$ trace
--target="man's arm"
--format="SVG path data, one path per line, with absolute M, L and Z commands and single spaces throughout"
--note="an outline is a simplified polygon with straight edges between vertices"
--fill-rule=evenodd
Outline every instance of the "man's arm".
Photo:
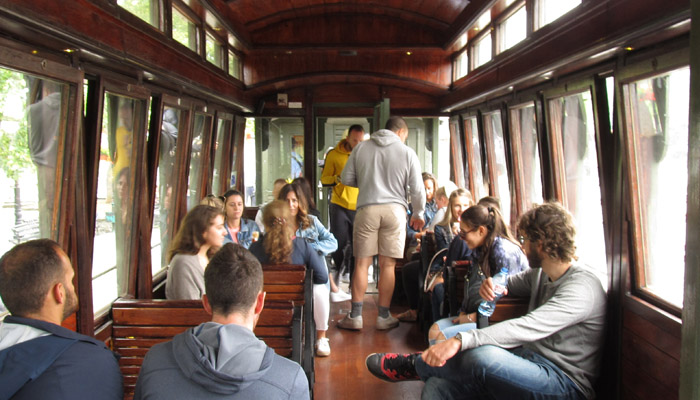
M 335 150 L 331 150 L 327 155 L 325 160 L 324 167 L 322 171 L 321 180 L 322 185 L 327 186 L 333 186 L 337 184 L 337 179 L 339 179 L 340 172 L 336 168 L 335 158 L 333 155 Z
M 411 203 L 413 211 L 410 222 L 410 226 L 416 231 L 420 231 L 425 224 L 424 212 L 426 200 L 425 189 L 423 184 L 419 161 L 415 153 L 411 151 L 409 166 L 409 182 L 411 199 Z
M 437 344 L 428 349 L 424 354 L 423 358 L 430 366 L 440 366 L 459 351 L 486 345 L 493 345 L 505 348 L 513 348 L 548 337 L 565 328 L 583 321 L 592 313 L 594 305 L 590 300 L 597 294 L 590 281 L 577 281 L 562 285 L 553 296 L 543 304 L 521 317 L 501 322 L 482 329 L 477 329 L 460 333 L 462 337 L 461 343 L 454 338 Z

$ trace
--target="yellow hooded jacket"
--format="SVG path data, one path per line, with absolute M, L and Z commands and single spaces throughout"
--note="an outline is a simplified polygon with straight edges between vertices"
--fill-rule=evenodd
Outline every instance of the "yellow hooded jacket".
M 342 139 L 335 148 L 330 151 L 327 155 L 321 177 L 321 183 L 325 186 L 330 186 L 334 185 L 332 193 L 331 202 L 349 210 L 355 210 L 359 191 L 358 188 L 344 185 L 340 182 L 340 175 L 350 155 L 346 148 L 346 139 Z

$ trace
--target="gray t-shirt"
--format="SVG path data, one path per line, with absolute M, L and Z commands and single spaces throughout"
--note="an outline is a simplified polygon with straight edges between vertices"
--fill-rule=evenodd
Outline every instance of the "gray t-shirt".
M 528 312 L 525 316 L 509 320 L 481 329 L 462 332 L 462 350 L 485 345 L 494 345 L 505 348 L 514 348 L 520 346 L 530 349 L 545 357 L 556 365 L 574 381 L 589 399 L 594 397 L 593 383 L 598 376 L 603 343 L 606 304 L 606 295 L 598 278 L 588 269 L 574 264 L 554 283 L 539 267 L 509 277 L 508 285 L 509 295 L 518 296 L 530 296 Z
M 205 292 L 204 277 L 204 269 L 200 264 L 199 259 L 197 255 L 177 254 L 172 259 L 170 263 L 166 281 L 166 298 L 170 300 L 199 300 Z

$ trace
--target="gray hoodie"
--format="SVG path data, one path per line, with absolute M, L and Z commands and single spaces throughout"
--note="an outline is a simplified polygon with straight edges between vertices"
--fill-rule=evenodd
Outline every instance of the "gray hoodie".
M 135 391 L 134 399 L 195 399 L 199 398 L 222 399 L 309 399 L 308 381 L 300 365 L 278 355 L 247 328 L 234 324 L 224 325 L 212 322 L 207 322 L 175 336 L 172 341 L 155 345 L 147 354 L 141 368 Z
M 393 203 L 400 204 L 408 209 L 408 196 L 410 195 L 413 212 L 416 217 L 423 218 L 426 199 L 419 160 L 414 150 L 402 143 L 398 135 L 389 130 L 382 129 L 370 135 L 370 140 L 359 143 L 352 152 L 341 174 L 341 180 L 344 185 L 360 188 L 357 204 L 357 209 L 370 205 Z

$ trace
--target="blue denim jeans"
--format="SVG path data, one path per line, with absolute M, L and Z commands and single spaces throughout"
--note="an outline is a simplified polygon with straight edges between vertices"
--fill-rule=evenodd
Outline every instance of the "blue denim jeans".
M 458 353 L 442 367 L 430 367 L 419 357 L 416 361 L 416 369 L 419 375 L 426 383 L 422 392 L 422 400 L 445 399 L 453 400 L 462 399 L 561 399 L 582 400 L 586 398 L 574 382 L 559 368 L 541 355 L 527 349 L 519 348 L 508 350 L 496 346 L 486 345 Z

